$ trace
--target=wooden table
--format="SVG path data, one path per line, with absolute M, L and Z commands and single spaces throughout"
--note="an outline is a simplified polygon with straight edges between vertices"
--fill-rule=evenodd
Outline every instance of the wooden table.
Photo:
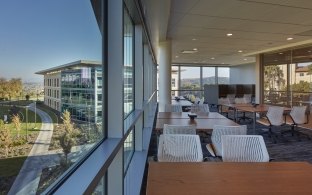
M 215 124 L 216 125 L 223 125 L 234 126 L 238 126 L 238 124 L 226 118 L 205 118 L 207 119 L 201 118 L 197 118 L 193 120 L 188 119 L 184 118 L 185 119 L 177 118 L 158 118 L 154 130 L 158 131 L 162 131 L 164 124 L 177 125 L 196 125 L 196 130 L 199 131 L 211 132 Z
M 275 194 L 312 194 L 312 189 L 311 185 L 312 177 L 312 168 L 311 164 L 304 162 L 281 162 L 259 163 L 226 163 L 222 162 L 218 163 L 214 162 L 192 163 L 180 163 L 150 162 L 149 166 L 147 184 L 147 195 L 157 195 L 206 194 L 239 194 L 237 195 L 252 194 Z
M 191 113 L 189 112 L 158 112 L 157 117 L 158 119 L 165 118 L 170 118 L 185 119 L 189 119 L 188 113 L 189 114 Z M 196 120 L 197 119 L 203 119 L 214 118 L 225 119 L 226 117 L 217 112 L 210 112 L 208 113 L 204 112 L 195 113 L 197 114 Z
M 263 113 L 267 112 L 269 108 L 272 105 L 261 104 L 260 105 L 254 106 L 236 106 L 235 108 L 235 112 L 237 112 L 239 110 L 244 112 L 248 112 L 253 113 L 253 129 L 255 135 L 256 125 L 256 114 L 259 113 Z M 292 108 L 284 107 L 284 111 L 290 111 L 291 109 Z

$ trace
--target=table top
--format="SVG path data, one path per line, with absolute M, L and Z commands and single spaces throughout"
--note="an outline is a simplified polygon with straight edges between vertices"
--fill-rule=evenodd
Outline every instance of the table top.
M 222 125 L 232 126 L 236 126 L 240 125 L 226 118 L 221 119 L 219 118 L 213 118 L 203 119 L 197 118 L 193 120 L 189 119 L 168 118 L 167 118 L 158 118 L 154 130 L 158 131 L 163 129 L 164 124 L 177 125 L 196 125 L 196 130 L 201 131 L 210 131 L 213 129 L 214 125 Z
M 312 168 L 311 164 L 304 162 L 280 162 L 258 163 L 236 163 L 224 162 L 182 163 L 150 162 L 149 166 L 147 184 L 147 195 L 195 194 L 249 194 L 308 194 L 312 194 L 312 189 L 311 185 L 312 177 Z
M 240 107 L 250 107 L 254 106 L 251 104 L 243 103 L 240 103 L 236 104 L 219 104 L 220 106 L 224 106 L 233 108 Z
M 174 105 L 189 106 L 191 106 L 193 103 L 187 100 L 182 100 L 178 101 L 174 100 L 171 100 L 171 104 Z
M 189 112 L 158 112 L 157 114 L 157 118 L 170 118 L 185 119 L 189 119 L 188 113 L 189 114 L 191 113 Z M 225 119 L 226 117 L 217 112 L 208 112 L 210 113 L 204 112 L 198 112 L 196 118 L 199 119 L 217 118 L 221 119 Z
M 260 113 L 261 112 L 267 112 L 269 108 L 272 105 L 261 104 L 259 105 L 255 106 L 257 107 L 252 106 L 248 107 L 244 106 L 237 106 L 236 109 L 239 110 L 247 112 L 256 112 Z M 284 111 L 290 111 L 291 109 L 292 108 L 284 107 Z

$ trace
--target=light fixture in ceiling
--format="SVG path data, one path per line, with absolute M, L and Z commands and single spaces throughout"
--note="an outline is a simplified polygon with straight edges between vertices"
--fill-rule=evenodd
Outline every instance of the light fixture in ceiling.
M 244 57 L 244 61 L 247 61 L 246 57 L 245 59 Z
M 178 54 L 177 56 L 176 54 L 175 58 L 179 58 Z
M 198 49 L 197 48 L 193 48 L 194 51 L 198 51 Z
M 213 60 L 216 58 L 212 57 L 209 59 Z
M 182 50 L 181 53 L 184 54 L 192 54 L 198 52 L 197 50 Z
M 233 35 L 232 33 L 227 33 L 226 35 L 229 37 Z
M 287 40 L 290 41 L 288 40 L 293 40 L 293 38 L 292 37 L 288 37 Z
M 278 54 L 282 55 L 284 53 L 281 52 Z
M 194 41 L 198 40 L 196 38 L 192 38 L 193 42 Z
M 239 54 L 240 53 L 244 52 L 242 50 L 238 50 Z

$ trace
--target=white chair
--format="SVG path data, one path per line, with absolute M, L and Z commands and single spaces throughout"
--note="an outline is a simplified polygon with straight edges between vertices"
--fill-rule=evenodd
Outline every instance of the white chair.
M 295 130 L 295 127 L 299 126 L 297 125 L 307 124 L 308 122 L 308 116 L 306 112 L 307 112 L 307 106 L 293 106 L 289 114 L 292 121 L 291 126 L 291 130 L 289 131 L 283 131 L 282 134 L 284 134 L 288 132 L 292 132 L 291 133 L 293 137 L 295 133 L 299 136 L 301 134 L 306 136 L 310 139 L 308 135 L 304 134 L 301 132 L 297 130 Z
M 235 104 L 235 96 L 237 95 L 233 94 L 227 94 L 227 98 L 228 98 L 230 104 Z
M 270 161 L 268 152 L 262 136 L 258 135 L 224 135 L 221 137 L 222 147 L 222 158 L 223 162 L 268 162 Z
M 200 140 L 198 135 L 170 135 L 162 134 L 159 139 L 158 152 L 158 161 L 161 162 L 201 162 L 203 161 L 203 157 L 201 145 Z
M 185 134 L 196 135 L 196 126 L 194 125 L 188 125 L 184 126 L 180 125 L 172 125 L 164 124 L 163 133 L 164 134 Z
M 182 112 L 182 107 L 183 106 L 179 105 L 166 104 L 165 107 L 165 112 Z
M 244 102 L 244 103 L 248 104 L 252 102 L 252 95 L 250 94 L 244 94 L 243 98 Z
M 201 98 L 198 104 L 204 104 L 204 98 Z
M 231 126 L 215 125 L 212 132 L 211 139 L 212 143 L 211 144 L 207 144 L 206 147 L 213 157 L 214 156 L 222 156 L 222 151 L 221 136 L 226 135 L 246 135 L 247 133 L 247 127 L 246 125 L 236 126 Z
M 274 139 L 278 136 L 276 134 L 272 132 L 272 128 L 275 126 L 281 126 L 285 124 L 285 120 L 283 116 L 284 110 L 284 108 L 282 107 L 274 106 L 270 106 L 266 115 L 267 120 L 268 118 L 269 126 L 268 134 L 270 138 L 272 135 L 273 142 L 276 143 L 276 139 Z
M 209 112 L 209 109 L 208 104 L 192 104 L 191 107 L 190 112 L 196 113 L 199 112 Z

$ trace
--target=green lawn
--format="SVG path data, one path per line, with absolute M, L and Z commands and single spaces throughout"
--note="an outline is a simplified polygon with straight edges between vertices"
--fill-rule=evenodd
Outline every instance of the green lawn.
M 17 104 L 17 108 L 20 118 L 22 125 L 21 123 L 21 128 L 20 135 L 26 135 L 26 131 L 29 135 L 29 133 L 38 132 L 40 129 L 42 121 L 38 114 L 36 114 L 36 118 L 34 112 L 27 109 L 27 113 L 25 107 L 21 107 L 21 104 Z M 4 116 L 5 115 L 9 116 L 10 114 L 10 110 L 14 108 L 13 107 L 12 105 L 0 105 L 0 116 L 2 120 Z M 13 123 L 9 123 L 8 126 L 8 127 L 12 133 L 12 135 L 16 135 L 17 133 Z

